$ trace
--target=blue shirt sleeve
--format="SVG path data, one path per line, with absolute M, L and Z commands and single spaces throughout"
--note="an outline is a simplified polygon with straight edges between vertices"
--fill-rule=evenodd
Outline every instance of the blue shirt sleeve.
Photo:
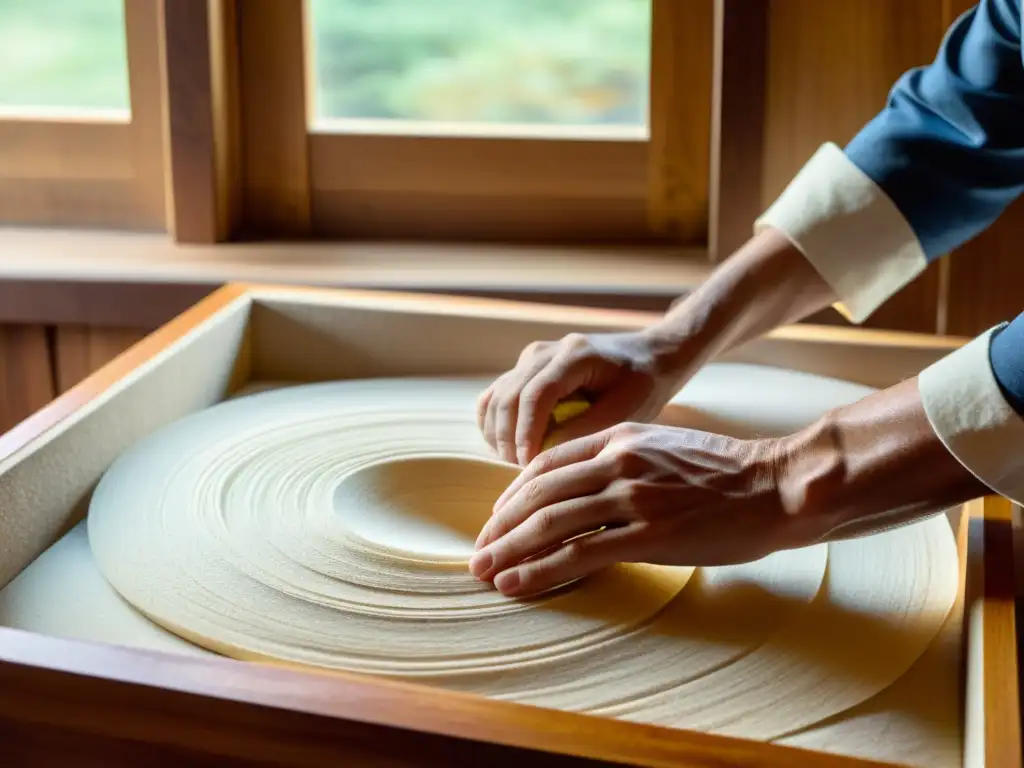
M 930 261 L 963 244 L 990 226 L 1016 198 L 1024 194 L 1024 66 L 1021 48 L 1021 0 L 983 0 L 951 26 L 933 63 L 906 73 L 893 88 L 885 108 L 846 146 L 846 155 L 886 193 L 910 224 Z M 1024 415 L 1024 314 L 994 337 L 990 350 L 992 369 L 1010 405 Z
M 1018 414 L 1024 415 L 1024 313 L 1021 313 L 1015 320 L 994 335 L 989 348 L 990 360 L 995 377 L 1007 401 Z

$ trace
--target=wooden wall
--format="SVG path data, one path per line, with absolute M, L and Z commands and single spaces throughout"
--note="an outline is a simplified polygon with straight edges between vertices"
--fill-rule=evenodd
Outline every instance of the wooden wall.
M 84 326 L 0 325 L 0 433 L 4 432 L 46 404 L 55 396 L 67 390 L 146 335 L 147 331 L 122 328 L 96 328 Z

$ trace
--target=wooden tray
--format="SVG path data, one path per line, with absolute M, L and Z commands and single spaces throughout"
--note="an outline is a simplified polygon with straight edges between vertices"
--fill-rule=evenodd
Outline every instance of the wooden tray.
M 452 765 L 809 766 L 865 766 L 879 763 L 789 747 L 547 710 L 355 675 L 312 672 L 218 658 L 196 658 L 108 644 L 81 642 L 0 627 L 0 732 L 5 765 L 52 764 L 322 765 L 448 766 Z M 114 458 L 140 437 L 180 417 L 220 401 L 252 380 L 309 381 L 367 376 L 485 374 L 506 368 L 530 340 L 556 338 L 568 332 L 635 328 L 654 319 L 647 314 L 417 295 L 233 285 L 223 288 L 142 341 L 0 439 L 0 588 L 10 581 L 83 516 L 92 487 Z M 964 766 L 1021 766 L 1010 504 L 996 497 L 966 504 L 958 528 L 964 608 L 962 693 Z M 800 326 L 783 329 L 727 355 L 728 360 L 769 364 L 885 387 L 911 375 L 958 346 L 963 340 L 874 331 Z

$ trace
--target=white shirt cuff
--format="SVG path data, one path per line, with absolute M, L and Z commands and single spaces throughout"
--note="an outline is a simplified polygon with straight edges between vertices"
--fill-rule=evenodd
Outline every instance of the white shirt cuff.
M 913 230 L 894 203 L 877 184 L 854 164 L 837 145 L 829 143 L 822 146 L 773 204 L 755 223 L 755 232 L 770 226 L 783 232 L 805 256 L 839 297 L 836 309 L 853 323 L 861 323 L 889 298 L 921 273 L 927 266 L 926 256 Z
M 1006 400 L 992 371 L 989 355 L 990 342 L 997 326 L 924 370 L 918 377 L 918 385 L 925 411 L 933 428 L 946 447 L 966 469 L 992 490 L 1019 504 L 1024 503 L 1024 421 Z

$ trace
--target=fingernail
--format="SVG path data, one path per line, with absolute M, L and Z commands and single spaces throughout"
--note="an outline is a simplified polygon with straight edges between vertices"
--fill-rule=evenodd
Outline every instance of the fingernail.
M 503 595 L 509 595 L 515 592 L 518 588 L 520 584 L 520 576 L 517 569 L 511 569 L 498 574 L 494 581 L 495 586 Z
M 477 553 L 470 559 L 469 566 L 470 571 L 474 577 L 481 578 L 493 567 L 493 555 L 489 552 L 485 550 Z

